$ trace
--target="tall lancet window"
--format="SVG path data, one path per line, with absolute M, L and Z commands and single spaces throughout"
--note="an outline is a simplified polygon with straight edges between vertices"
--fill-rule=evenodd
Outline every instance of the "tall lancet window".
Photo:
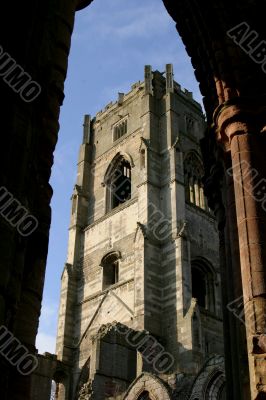
M 119 260 L 120 256 L 119 252 L 110 252 L 102 259 L 101 264 L 101 265 L 103 269 L 103 274 L 102 289 L 104 290 L 113 285 L 117 283 L 118 283 L 119 277 Z
M 106 174 L 105 180 L 106 192 L 106 210 L 107 212 L 125 202 L 131 198 L 131 166 L 128 160 L 121 156 L 119 156 L 114 159 L 111 163 Z
M 215 300 L 215 276 L 214 272 L 212 268 L 205 260 L 201 259 L 197 259 L 192 261 L 191 267 L 192 285 L 192 297 L 197 299 L 197 304 L 204 309 L 214 312 L 216 311 Z
M 186 202 L 191 203 L 203 209 L 208 210 L 207 201 L 204 195 L 203 188 L 202 179 L 204 172 L 202 164 L 198 155 L 194 152 L 191 152 L 186 155 L 184 162 L 185 191 Z

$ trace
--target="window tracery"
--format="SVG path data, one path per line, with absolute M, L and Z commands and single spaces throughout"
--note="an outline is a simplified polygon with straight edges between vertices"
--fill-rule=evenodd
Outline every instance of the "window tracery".
M 128 160 L 121 156 L 116 160 L 112 164 L 109 169 L 107 176 L 105 177 L 106 193 L 106 210 L 107 212 L 113 209 L 131 198 L 131 166 Z
M 185 196 L 186 202 L 191 203 L 205 210 L 208 210 L 207 201 L 205 195 L 204 195 L 202 179 L 204 172 L 203 167 L 199 158 L 195 152 L 191 152 L 185 157 L 184 164 L 184 169 L 185 191 Z

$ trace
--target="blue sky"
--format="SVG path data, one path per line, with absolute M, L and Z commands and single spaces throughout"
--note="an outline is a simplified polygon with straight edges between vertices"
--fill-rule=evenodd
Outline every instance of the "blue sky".
M 152 65 L 154 70 L 164 71 L 166 63 L 174 63 L 175 79 L 182 87 L 192 91 L 195 99 L 201 102 L 201 97 L 189 58 L 178 35 L 173 21 L 166 11 L 161 0 L 94 0 L 91 6 L 77 13 L 70 54 L 67 79 L 65 85 L 65 100 L 61 109 L 59 138 L 56 150 L 51 182 L 54 192 L 52 203 L 52 223 L 42 310 L 36 346 L 40 353 L 47 351 L 54 353 L 60 290 L 60 278 L 66 258 L 70 209 L 70 199 L 76 176 L 76 168 L 78 152 L 82 137 L 82 126 L 84 113 L 94 115 L 112 100 L 117 100 L 117 92 L 128 92 L 132 84 L 144 78 L 144 64 Z

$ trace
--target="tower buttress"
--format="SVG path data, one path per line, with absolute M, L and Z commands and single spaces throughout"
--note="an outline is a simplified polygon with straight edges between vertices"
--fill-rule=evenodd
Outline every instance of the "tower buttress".
M 84 115 L 83 134 L 83 139 L 82 143 L 80 147 L 77 167 L 77 177 L 72 196 L 71 198 L 72 202 L 72 208 L 70 225 L 69 230 L 75 232 L 75 236 L 79 228 L 87 225 L 88 219 L 88 200 L 89 186 L 91 170 L 90 165 L 92 148 L 91 141 L 91 119 L 89 115 Z M 73 263 L 74 259 L 70 255 L 70 253 L 67 261 Z M 69 250 L 71 251 L 72 244 L 69 240 Z
M 74 305 L 76 304 L 77 288 L 77 276 L 79 275 L 80 261 L 83 245 L 84 235 L 83 231 L 88 222 L 88 197 L 90 174 L 90 163 L 92 147 L 90 134 L 91 130 L 91 119 L 89 115 L 85 115 L 83 127 L 83 139 L 80 147 L 77 168 L 77 177 L 73 192 L 71 199 L 72 203 L 71 208 L 67 260 L 61 278 L 61 293 L 58 326 L 57 343 L 56 350 L 59 358 L 66 362 L 70 362 L 73 358 L 73 343 L 75 335 L 75 322 Z

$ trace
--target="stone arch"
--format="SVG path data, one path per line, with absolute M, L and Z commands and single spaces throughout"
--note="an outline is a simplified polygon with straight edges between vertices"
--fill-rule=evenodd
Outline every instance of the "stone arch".
M 132 158 L 126 153 L 118 152 L 112 160 L 109 165 L 106 171 L 104 178 L 103 184 L 106 188 L 106 212 L 110 211 L 114 208 L 123 203 L 131 198 L 132 190 L 131 173 L 133 162 Z
M 108 251 L 104 253 L 104 254 L 101 258 L 99 265 L 101 265 L 101 267 L 104 262 L 104 260 L 110 256 L 114 257 L 118 259 L 121 259 L 122 257 L 121 251 L 119 250 L 111 250 L 113 251 Z
M 147 230 L 146 226 L 145 226 L 139 222 L 137 222 L 137 226 L 135 232 L 134 238 L 134 242 L 135 246 L 137 245 L 139 241 L 142 241 L 147 238 Z
M 67 400 L 69 396 L 69 375 L 64 369 L 60 368 L 58 368 L 55 373 L 53 379 L 56 383 L 56 394 L 55 398 L 58 400 Z
M 265 86 L 262 69 L 257 67 L 253 61 L 246 55 L 244 51 L 238 52 L 237 46 L 228 35 L 227 32 L 242 21 L 246 21 L 249 26 L 256 26 L 257 31 L 263 36 L 263 21 L 262 17 L 252 11 L 252 7 L 257 7 L 262 13 L 262 6 L 258 0 L 244 6 L 241 1 L 237 1 L 233 4 L 227 5 L 221 1 L 216 1 L 210 5 L 204 4 L 198 1 L 189 1 L 179 0 L 174 3 L 170 0 L 163 0 L 167 10 L 177 24 L 176 27 L 185 45 L 195 71 L 196 78 L 200 84 L 200 89 L 203 96 L 203 100 L 207 115 L 207 119 L 212 122 L 213 111 L 220 104 L 231 99 L 245 94 L 250 95 L 263 94 Z M 246 87 L 244 80 L 247 75 Z M 195 16 L 191 20 L 191 15 Z
M 142 393 L 148 392 L 150 400 L 171 400 L 171 393 L 170 389 L 167 384 L 158 377 L 149 373 L 144 372 L 136 378 L 134 382 L 130 385 L 123 399 L 124 400 L 138 400 Z
M 189 399 L 190 400 L 225 400 L 225 384 L 225 380 L 224 361 L 223 356 L 215 355 L 210 358 L 206 362 L 203 367 L 194 381 Z
M 191 262 L 192 289 L 192 297 L 196 297 L 198 301 L 198 305 L 212 312 L 216 312 L 216 301 L 215 284 L 217 281 L 217 274 L 212 265 L 206 258 L 202 257 L 195 257 Z
M 34 25 L 33 21 L 37 17 L 31 13 L 31 3 L 7 11 L 6 16 L 10 15 L 18 30 L 28 21 L 27 27 L 32 34 L 17 35 L 17 42 L 12 42 L 12 54 L 16 60 L 27 49 L 31 49 L 31 55 L 28 59 L 36 73 L 37 79 L 41 79 L 44 94 L 43 101 L 33 104 L 31 113 L 25 112 L 24 105 L 16 105 L 17 114 L 25 117 L 25 124 L 18 123 L 17 138 L 25 137 L 25 144 L 34 133 L 34 144 L 30 151 L 24 147 L 20 148 L 21 160 L 26 167 L 19 176 L 8 171 L 10 165 L 6 161 L 10 154 L 6 150 L 17 139 L 12 137 L 3 148 L 3 164 L 2 173 L 6 175 L 8 185 L 18 189 L 18 196 L 25 196 L 35 211 L 39 221 L 47 228 L 33 241 L 28 243 L 24 250 L 26 256 L 31 254 L 30 260 L 27 264 L 27 271 L 36 271 L 36 265 L 42 266 L 47 252 L 47 239 L 49 235 L 50 214 L 49 205 L 52 193 L 48 184 L 52 162 L 52 156 L 57 138 L 59 109 L 63 99 L 63 83 L 66 75 L 68 51 L 74 18 L 75 3 L 66 1 L 63 8 L 59 2 L 54 8 L 45 7 L 43 15 L 38 14 L 39 23 Z M 260 67 L 250 59 L 246 53 L 237 48 L 226 35 L 227 30 L 242 20 L 255 29 L 263 36 L 264 16 L 262 8 L 263 2 L 255 1 L 245 2 L 241 1 L 231 2 L 216 1 L 212 3 L 204 4 L 198 1 L 164 0 L 167 9 L 177 24 L 177 28 L 186 46 L 196 72 L 196 76 L 200 84 L 209 123 L 211 123 L 214 108 L 225 101 L 235 98 L 255 95 L 258 105 L 264 103 L 259 97 L 265 90 L 265 75 L 260 71 Z M 40 269 L 39 286 L 31 282 L 24 287 L 18 279 L 15 284 L 22 289 L 16 292 L 23 294 L 14 301 L 20 304 L 20 311 L 15 318 L 17 329 L 24 333 L 26 325 L 31 334 L 27 336 L 32 338 L 30 345 L 34 346 L 34 338 L 38 321 L 39 298 L 41 297 L 44 268 Z M 8 97 L 6 105 L 7 114 L 3 118 L 8 130 L 13 126 L 13 99 Z M 24 299 L 32 296 L 32 287 L 39 287 L 39 291 L 31 300 L 37 304 L 34 312 L 30 311 Z M 35 56 L 37 42 L 41 34 L 46 31 L 40 47 L 41 58 Z M 17 243 L 16 238 L 9 241 L 8 252 L 17 253 Z M 17 256 L 15 268 L 24 272 L 26 262 Z M 80 9 L 90 4 L 92 0 L 79 0 L 76 9 Z M 14 310 L 9 298 L 5 297 L 7 309 Z M 34 154 L 35 168 L 26 160 Z M 26 182 L 33 181 L 37 175 L 40 184 L 30 185 Z M 9 389 L 9 399 L 14 397 L 11 382 Z M 58 24 L 50 24 L 52 18 L 57 18 Z M 57 64 L 59 57 L 61 61 L 60 74 Z M 51 36 L 57 39 L 48 44 L 48 40 Z M 31 324 L 25 324 L 25 314 Z M 34 255 L 31 250 L 36 242 L 36 247 Z M 27 381 L 23 378 L 26 383 L 22 386 L 26 391 Z M 48 146 L 38 146 L 44 141 Z M 8 372 L 3 371 L 6 381 Z M 255 386 L 259 381 L 252 379 Z M 210 142 L 214 143 L 215 139 L 209 138 Z M 49 61 L 42 64 L 42 60 Z M 56 83 L 53 76 L 57 76 Z M 6 252 L 6 259 L 10 258 Z M 210 154 L 208 159 L 214 156 Z
M 209 400 L 225 400 L 225 377 L 224 373 L 219 370 L 214 370 L 212 374 L 208 377 L 208 382 L 206 383 L 204 391 L 205 391 L 204 395 L 204 399 Z
M 220 104 L 232 98 L 235 98 L 246 92 L 263 93 L 264 89 L 264 81 L 263 70 L 256 67 L 256 64 L 246 56 L 245 52 L 233 51 L 231 50 L 237 50 L 237 45 L 228 37 L 227 32 L 238 23 L 242 20 L 251 26 L 255 26 L 263 35 L 264 29 L 264 22 L 262 17 L 257 13 L 252 12 L 252 7 L 256 8 L 261 11 L 261 15 L 263 15 L 262 5 L 258 1 L 254 1 L 250 7 L 243 7 L 242 1 L 237 1 L 233 4 L 227 6 L 222 2 L 217 1 L 209 5 L 200 3 L 197 1 L 191 2 L 179 0 L 174 3 L 170 0 L 162 0 L 169 14 L 175 22 L 177 30 L 185 45 L 188 55 L 195 70 L 195 75 L 197 80 L 200 84 L 200 89 L 203 96 L 203 100 L 207 115 L 207 119 L 212 122 L 212 117 L 214 109 Z M 79 0 L 77 10 L 79 10 L 91 4 L 93 0 Z M 240 75 L 244 79 L 239 79 Z M 216 42 L 216 46 L 212 45 Z
M 119 278 L 119 260 L 121 259 L 121 255 L 120 251 L 111 251 L 104 255 L 101 260 L 100 265 L 102 268 L 102 290 L 106 289 L 110 286 L 118 282 Z
M 132 156 L 128 153 L 120 151 L 118 151 L 109 164 L 104 175 L 104 179 L 103 184 L 105 184 L 110 176 L 114 167 L 118 164 L 121 159 L 124 159 L 129 162 L 129 163 L 132 169 L 134 166 L 134 164 Z

